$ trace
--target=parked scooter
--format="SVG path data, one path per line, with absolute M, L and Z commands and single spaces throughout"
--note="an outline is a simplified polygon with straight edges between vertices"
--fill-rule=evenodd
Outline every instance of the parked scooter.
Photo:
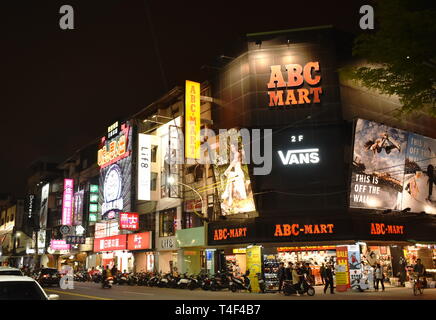
M 257 273 L 256 276 L 257 276 L 259 288 L 261 293 L 265 293 L 266 291 L 266 285 L 264 277 L 262 273 Z
M 229 289 L 230 285 L 230 277 L 228 273 L 218 271 L 218 273 L 214 275 L 214 276 L 211 280 L 210 289 L 211 291 L 215 291 L 225 289 Z
M 112 288 L 113 283 L 113 279 L 115 279 L 111 276 L 109 277 L 108 277 L 103 281 L 102 286 L 103 290 L 105 288 Z
M 128 284 L 128 274 L 126 273 L 119 273 L 117 276 L 117 281 L 116 281 L 118 285 L 121 285 Z
M 229 287 L 232 292 L 235 292 L 239 290 L 246 290 L 250 292 L 252 291 L 251 284 L 251 282 L 248 276 L 250 272 L 247 270 L 245 274 L 241 277 L 243 278 L 233 276 L 233 275 L 230 276 L 230 280 Z
M 192 280 L 191 279 L 191 278 L 186 275 L 186 273 L 181 276 L 183 277 L 180 277 L 177 283 L 177 285 L 176 287 L 180 289 L 186 289 Z
M 297 290 L 290 280 L 286 280 L 284 281 L 283 288 L 283 293 L 287 296 L 298 293 L 301 294 L 306 294 L 307 292 L 307 295 L 312 296 L 315 294 L 315 289 L 308 282 L 304 276 L 300 285 Z

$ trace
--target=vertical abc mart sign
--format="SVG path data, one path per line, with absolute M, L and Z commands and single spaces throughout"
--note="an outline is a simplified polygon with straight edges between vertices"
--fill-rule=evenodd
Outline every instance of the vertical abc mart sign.
M 185 95 L 185 157 L 191 159 L 200 159 L 200 83 L 195 82 L 187 80 L 186 82 Z
M 138 139 L 138 200 L 144 200 L 148 201 L 151 200 L 151 136 L 144 134 L 139 134 Z
M 72 215 L 73 197 L 74 183 L 73 179 L 64 179 L 64 190 L 63 194 L 62 215 L 62 225 L 72 225 Z
M 322 93 L 322 88 L 320 85 L 321 79 L 319 62 L 308 62 L 303 66 L 299 64 L 285 64 L 283 69 L 286 73 L 287 77 L 287 82 L 282 72 L 282 65 L 271 65 L 270 81 L 267 83 L 269 99 L 269 107 L 280 106 L 301 105 L 305 104 L 320 103 L 321 101 L 320 97 Z

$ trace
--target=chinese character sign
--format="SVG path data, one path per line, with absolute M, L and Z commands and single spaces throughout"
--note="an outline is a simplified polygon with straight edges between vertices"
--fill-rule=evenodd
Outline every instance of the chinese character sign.
M 142 232 L 144 233 L 130 234 L 128 236 L 128 245 L 127 249 L 130 250 L 138 250 L 151 249 L 152 237 L 151 238 L 152 233 L 150 232 Z
M 63 195 L 62 216 L 62 225 L 72 225 L 72 212 L 73 204 L 73 189 L 74 183 L 73 179 L 64 179 L 64 191 Z
M 94 244 L 94 252 L 108 251 L 119 250 L 126 250 L 127 248 L 127 235 L 118 235 L 116 236 L 107 237 L 103 238 L 95 239 Z
M 131 213 L 123 212 L 121 213 L 120 214 L 120 229 L 133 230 L 138 230 L 139 228 L 139 217 L 137 213 Z
M 70 245 L 65 242 L 67 241 L 63 240 L 51 240 L 50 248 L 53 250 L 70 250 Z

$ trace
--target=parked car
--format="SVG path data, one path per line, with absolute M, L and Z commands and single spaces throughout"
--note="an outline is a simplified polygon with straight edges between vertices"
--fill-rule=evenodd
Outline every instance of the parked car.
M 38 282 L 33 279 L 29 277 L 23 276 L 0 276 L 0 300 L 58 300 L 60 296 L 52 294 L 47 295 L 41 287 Z
M 23 274 L 20 269 L 9 267 L 0 267 L 0 276 L 11 276 L 13 275 L 18 276 L 23 276 Z
M 38 283 L 42 286 L 46 286 L 55 285 L 59 287 L 60 285 L 61 276 L 58 270 L 54 268 L 43 268 L 39 273 L 37 279 Z

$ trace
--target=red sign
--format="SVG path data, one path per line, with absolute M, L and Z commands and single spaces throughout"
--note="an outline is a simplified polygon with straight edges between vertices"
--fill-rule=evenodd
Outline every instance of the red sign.
M 120 229 L 133 230 L 138 230 L 139 228 L 139 217 L 138 213 L 134 213 L 122 212 L 120 214 L 120 222 L 119 227 Z
M 214 240 L 225 240 L 228 238 L 242 238 L 246 237 L 247 232 L 247 228 L 243 228 L 233 228 L 228 229 L 226 228 L 214 230 Z
M 406 228 L 402 225 L 386 225 L 383 223 L 371 223 L 371 234 L 379 235 L 392 234 L 404 234 L 404 228 Z
M 151 245 L 152 241 L 151 232 L 142 232 L 144 233 L 130 234 L 128 236 L 128 247 L 127 245 L 128 250 L 138 250 L 151 249 Z
M 276 224 L 275 229 L 274 237 L 281 237 L 298 236 L 301 234 L 330 234 L 334 233 L 334 224 L 313 224 L 307 225 L 291 224 L 293 225 L 287 224 Z
M 121 250 L 126 250 L 127 248 L 127 235 L 116 235 L 118 236 L 113 236 L 95 239 L 94 242 L 94 252 L 108 251 Z

